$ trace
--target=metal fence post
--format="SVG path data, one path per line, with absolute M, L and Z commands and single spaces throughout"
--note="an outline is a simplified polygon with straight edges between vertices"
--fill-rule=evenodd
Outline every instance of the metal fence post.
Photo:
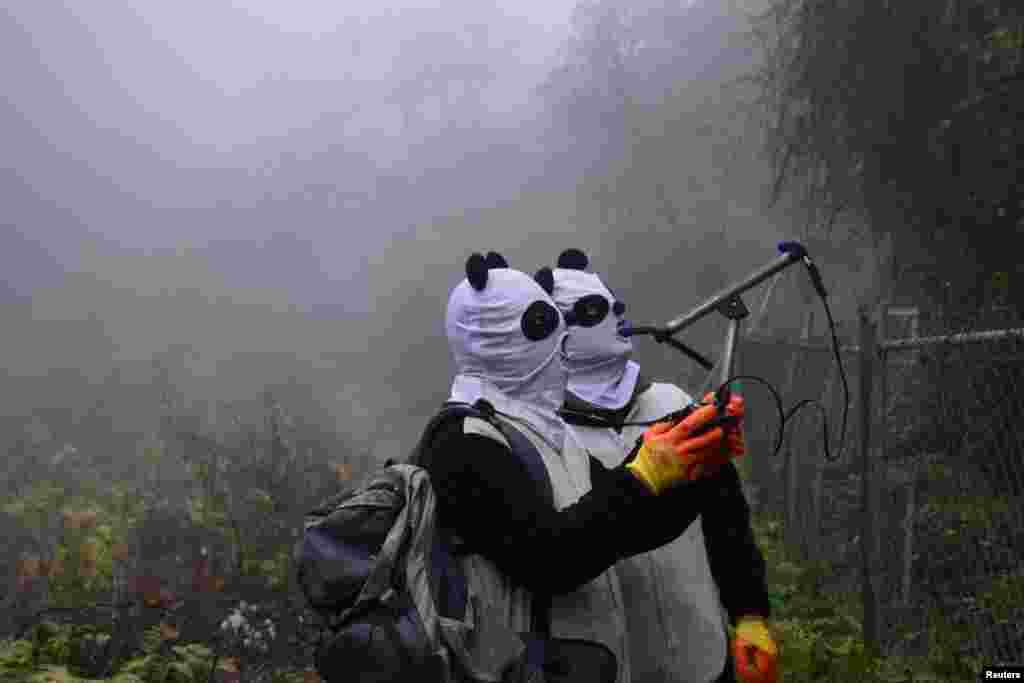
M 785 522 L 784 531 L 787 544 L 794 544 L 799 538 L 796 527 L 798 517 L 796 513 L 796 503 L 799 463 L 792 445 L 795 426 L 791 424 L 787 426 L 783 447 L 784 461 L 783 466 L 785 474 Z M 800 364 L 801 352 L 799 348 L 794 350 L 788 370 L 786 385 L 783 396 L 793 396 Z M 813 309 L 808 308 L 805 313 L 800 340 L 804 344 L 808 344 L 813 324 L 814 316 Z
M 889 553 L 882 553 L 883 524 L 887 518 L 883 513 L 883 506 L 888 504 L 888 472 L 886 459 L 888 427 L 888 407 L 889 359 L 885 349 L 889 327 L 887 323 L 889 305 L 889 301 L 882 301 L 877 308 L 876 354 L 874 358 L 878 375 L 878 408 L 872 413 L 874 420 L 871 472 L 871 488 L 874 495 L 872 513 L 874 530 L 872 554 L 872 575 L 876 599 L 881 599 L 888 589 L 882 582 L 889 573 L 887 569 Z M 881 607 L 879 607 L 878 636 L 880 641 L 884 640 L 887 620 L 882 618 Z M 889 604 L 889 599 L 884 597 L 885 604 Z
M 820 549 L 823 538 L 823 519 L 824 515 L 823 502 L 824 474 L 828 464 L 824 458 L 824 451 L 817 454 L 815 461 L 815 475 L 812 490 L 813 527 L 810 536 L 809 547 Z M 838 366 L 833 363 L 827 380 L 822 404 L 827 415 L 834 415 L 832 408 L 835 401 L 835 392 L 838 381 Z M 831 440 L 831 428 L 826 438 Z
M 873 566 L 871 561 L 872 539 L 874 535 L 870 485 L 871 481 L 871 424 L 874 405 L 872 401 L 872 376 L 876 359 L 876 324 L 871 320 L 869 310 L 862 306 L 859 310 L 860 335 L 859 344 L 860 364 L 861 472 L 861 525 L 859 542 L 861 557 L 861 597 L 863 613 L 863 638 L 866 648 L 872 652 L 877 652 L 878 639 L 877 608 L 871 573 Z
M 904 539 L 901 596 L 903 606 L 908 609 L 911 605 L 911 583 L 913 564 L 914 540 L 917 500 L 917 489 L 924 458 L 924 454 L 919 454 L 912 467 L 911 481 L 909 485 L 906 512 L 904 520 Z

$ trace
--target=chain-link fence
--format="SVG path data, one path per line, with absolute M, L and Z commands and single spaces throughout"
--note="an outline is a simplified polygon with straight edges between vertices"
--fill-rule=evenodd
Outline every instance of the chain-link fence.
M 1018 663 L 1024 648 L 1024 419 L 1024 327 L 1015 319 L 956 321 L 920 316 L 915 310 L 886 307 L 862 319 L 858 329 L 841 329 L 840 340 L 850 396 L 849 425 L 842 453 L 836 453 L 844 396 L 830 341 L 810 336 L 813 320 L 809 313 L 801 340 L 745 339 L 740 353 L 741 371 L 762 376 L 780 389 L 787 410 L 799 399 L 818 399 L 828 413 L 833 461 L 826 461 L 821 411 L 805 407 L 787 424 L 781 453 L 772 460 L 779 421 L 771 394 L 753 384 L 746 387 L 750 452 L 749 490 L 754 508 L 783 518 L 787 543 L 804 561 L 821 563 L 829 569 L 829 590 L 859 593 L 865 610 L 865 636 L 890 654 L 924 655 L 938 647 L 958 647 L 961 655 L 978 657 L 987 662 Z

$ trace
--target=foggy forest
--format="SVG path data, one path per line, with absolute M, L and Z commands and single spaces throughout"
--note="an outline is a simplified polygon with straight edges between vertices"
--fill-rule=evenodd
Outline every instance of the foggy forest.
M 312 658 L 320 626 L 295 584 L 293 549 L 310 509 L 409 452 L 448 396 L 454 370 L 444 328 L 445 304 L 471 253 L 497 251 L 528 275 L 579 248 L 624 301 L 633 324 L 661 326 L 778 257 L 780 242 L 800 241 L 822 273 L 828 311 L 802 267 L 790 268 L 743 294 L 747 308 L 736 363 L 774 386 L 786 411 L 807 398 L 820 402 L 780 423 L 768 390 L 746 381 L 748 452 L 740 469 L 765 559 L 783 681 L 975 681 L 984 666 L 1020 664 L 1024 650 L 1024 392 L 1020 391 L 1024 302 L 1024 6 L 1017 0 L 591 0 L 212 1 L 63 3 L 13 1 L 0 10 L 0 341 L 0 681 L 319 682 Z M 700 395 L 707 371 L 658 340 L 636 337 L 633 351 L 646 371 Z M 727 319 L 711 315 L 678 338 L 715 361 L 726 347 Z

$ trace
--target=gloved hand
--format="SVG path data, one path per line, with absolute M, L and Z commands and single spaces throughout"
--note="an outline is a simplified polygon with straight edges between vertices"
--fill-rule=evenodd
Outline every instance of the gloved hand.
M 664 422 L 653 425 L 644 433 L 642 446 L 634 459 L 626 466 L 656 495 L 673 485 L 682 481 L 692 481 L 701 476 L 708 467 L 716 469 L 733 457 L 744 454 L 745 450 L 740 427 L 743 414 L 742 398 L 734 397 L 726 408 L 725 414 L 737 418 L 737 426 L 731 427 L 729 436 L 721 426 L 717 426 L 704 434 L 693 435 L 720 416 L 717 408 L 713 405 L 702 405 L 679 423 Z
M 759 616 L 743 616 L 738 619 L 733 647 L 733 656 L 735 661 L 736 677 L 742 683 L 777 683 L 779 679 L 778 658 L 778 648 L 764 619 Z
M 693 481 L 704 476 L 714 476 L 728 460 L 744 455 L 746 452 L 743 428 L 743 420 L 745 413 L 745 403 L 741 396 L 730 395 L 728 402 L 724 406 L 718 403 L 720 410 L 718 417 L 729 417 L 733 419 L 732 423 L 723 425 L 725 444 L 727 448 L 716 453 L 708 453 L 704 458 L 697 458 L 690 471 L 688 480 Z M 709 393 L 704 396 L 703 402 L 698 406 L 710 406 L 715 403 L 716 398 L 714 393 Z
M 724 439 L 726 449 L 715 457 L 710 457 L 703 462 L 694 464 L 690 471 L 689 480 L 694 481 L 703 477 L 713 477 L 718 474 L 724 464 L 730 459 L 744 455 L 746 452 L 744 436 L 742 430 L 734 430 L 726 428 Z
M 717 474 L 722 466 L 730 459 L 743 456 L 746 452 L 743 424 L 743 420 L 745 413 L 745 403 L 739 395 L 731 395 L 725 407 L 725 414 L 736 418 L 736 424 L 724 427 L 725 439 L 728 449 L 717 458 L 710 458 L 693 466 L 691 473 L 691 481 L 704 476 L 713 476 Z M 704 396 L 702 405 L 715 403 L 715 393 L 709 393 Z

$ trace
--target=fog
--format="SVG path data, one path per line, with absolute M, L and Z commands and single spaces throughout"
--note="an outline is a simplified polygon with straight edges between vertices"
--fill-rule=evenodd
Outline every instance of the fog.
M 691 307 L 715 288 L 774 258 L 777 239 L 796 235 L 800 221 L 766 205 L 769 172 L 760 150 L 759 122 L 749 116 L 750 90 L 736 81 L 754 65 L 755 53 L 744 41 L 745 16 L 757 3 L 695 2 L 690 10 L 659 2 L 631 3 L 633 59 L 623 71 L 601 71 L 602 24 L 567 0 L 352 3 L 191 0 L 173 3 L 9 3 L 0 15 L 0 54 L 5 88 L 0 111 L 0 240 L 3 415 L 19 426 L 33 414 L 53 441 L 71 440 L 89 407 L 103 400 L 118 433 L 155 431 L 165 385 L 174 387 L 183 409 L 214 431 L 228 402 L 258 400 L 266 386 L 293 387 L 295 411 L 312 406 L 360 451 L 411 440 L 447 393 L 450 371 L 442 324 L 445 301 L 470 252 L 496 249 L 530 273 L 571 245 L 585 249 L 642 323 L 662 322 Z M 784 286 L 771 324 L 795 326 L 799 307 L 785 305 L 793 290 Z M 712 352 L 723 328 L 713 322 L 691 337 Z M 654 367 L 673 368 L 678 359 L 643 346 Z M 859 271 L 853 257 L 825 278 Z M 608 93 L 627 83 L 629 109 Z M 154 374 L 154 358 L 171 374 Z

